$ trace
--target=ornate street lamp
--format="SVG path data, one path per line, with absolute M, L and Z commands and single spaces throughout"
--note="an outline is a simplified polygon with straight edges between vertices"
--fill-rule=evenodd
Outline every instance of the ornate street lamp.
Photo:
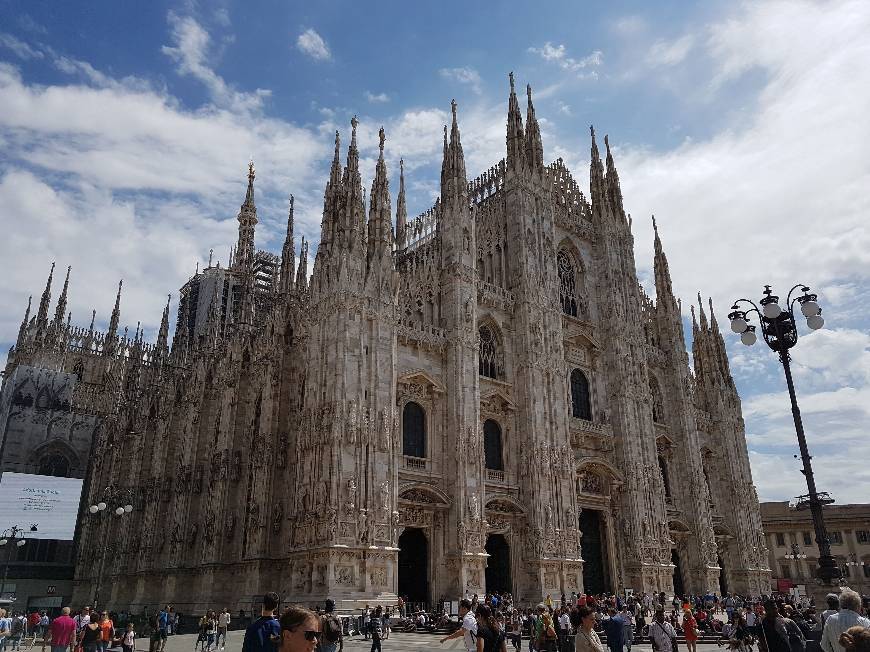
M 0 596 L 1 598 L 7 584 L 8 574 L 12 553 L 12 545 L 18 548 L 24 547 L 27 541 L 22 535 L 27 531 L 36 533 L 38 529 L 36 524 L 31 524 L 29 531 L 16 525 L 6 529 L 0 535 L 0 546 L 10 545 L 9 551 L 6 556 L 6 562 L 4 566 L 3 582 L 0 586 Z
M 791 560 L 795 560 L 806 559 L 807 555 L 801 551 L 800 546 L 796 543 L 791 544 L 791 553 L 784 556 L 787 559 Z
M 796 324 L 795 303 L 799 308 L 799 314 L 806 318 L 807 326 L 814 331 L 825 326 L 816 294 L 812 294 L 808 286 L 797 284 L 789 291 L 784 307 L 779 305 L 779 297 L 774 295 L 770 285 L 765 285 L 764 296 L 757 304 L 747 299 L 736 300 L 729 315 L 731 331 L 739 334 L 743 343 L 749 347 L 757 341 L 756 326 L 749 323 L 749 315 L 754 312 L 759 319 L 764 339 L 770 349 L 777 353 L 784 370 L 803 466 L 801 471 L 805 476 L 809 494 L 799 499 L 798 506 L 808 505 L 811 512 L 819 553 L 817 575 L 825 584 L 831 584 L 842 574 L 830 552 L 830 543 L 824 522 L 822 505 L 833 501 L 825 494 L 820 495 L 816 487 L 799 408 L 797 403 L 791 371 L 789 350 L 798 342 L 798 332 Z M 798 288 L 802 294 L 793 299 L 792 294 Z M 741 304 L 749 304 L 746 310 L 741 309 Z
M 88 510 L 91 516 L 107 512 L 110 503 L 116 503 L 117 507 L 111 511 L 118 517 L 122 517 L 132 512 L 134 508 L 132 504 L 134 496 L 133 489 L 129 488 L 122 489 L 111 485 L 104 489 L 102 499 L 89 506 Z M 98 609 L 101 587 L 103 580 L 106 556 L 109 550 L 109 546 L 103 545 L 101 551 L 100 561 L 97 580 L 94 590 L 93 604 L 95 610 Z M 106 536 L 101 536 L 99 540 L 105 540 Z

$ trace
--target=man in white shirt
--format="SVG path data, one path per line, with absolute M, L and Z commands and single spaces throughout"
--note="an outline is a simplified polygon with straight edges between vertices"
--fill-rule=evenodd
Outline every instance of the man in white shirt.
M 755 611 L 751 606 L 747 606 L 744 615 L 746 622 L 747 627 L 754 627 L 757 623 L 757 616 Z
M 861 607 L 861 598 L 859 594 L 845 587 L 841 592 L 839 598 L 840 611 L 832 614 L 826 618 L 822 635 L 821 646 L 823 652 L 845 652 L 844 648 L 840 645 L 839 640 L 840 635 L 851 627 L 860 626 L 870 629 L 870 619 L 859 615 Z
M 475 616 L 471 610 L 471 601 L 464 599 L 459 603 L 459 613 L 462 623 L 461 627 L 449 635 L 440 640 L 441 643 L 464 636 L 464 645 L 467 652 L 476 652 L 477 624 Z
M 217 641 L 222 651 L 225 647 L 227 631 L 231 617 L 227 607 L 226 606 L 218 616 L 218 628 Z
M 676 639 L 676 632 L 671 624 L 665 621 L 665 615 L 663 610 L 658 610 L 655 614 L 653 623 L 649 625 L 648 631 L 651 639 L 654 652 L 672 652 L 673 648 L 673 640 Z

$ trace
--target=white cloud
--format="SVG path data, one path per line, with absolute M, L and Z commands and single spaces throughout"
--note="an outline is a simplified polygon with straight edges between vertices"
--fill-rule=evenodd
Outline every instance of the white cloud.
M 443 68 L 439 70 L 439 74 L 444 78 L 453 80 L 462 84 L 466 84 L 477 94 L 481 93 L 481 79 L 477 70 L 469 67 L 457 67 L 455 68 Z
M 647 62 L 653 66 L 672 66 L 680 63 L 684 61 L 692 49 L 695 43 L 695 37 L 691 34 L 687 34 L 674 40 L 657 40 L 650 48 L 647 58 Z
M 329 47 L 321 36 L 312 28 L 308 28 L 298 36 L 296 45 L 299 50 L 305 54 L 316 60 L 330 60 L 332 56 Z
M 4 48 L 10 50 L 18 57 L 25 60 L 32 59 L 42 59 L 44 56 L 43 52 L 33 47 L 11 34 L 0 32 L 0 48 Z
M 571 107 L 562 101 L 558 101 L 557 106 L 559 113 L 570 117 L 572 114 Z
M 554 46 L 551 42 L 546 42 L 541 48 L 529 47 L 528 52 L 535 54 L 539 56 L 546 61 L 555 63 L 564 70 L 576 73 L 580 76 L 597 78 L 597 74 L 594 70 L 589 72 L 587 69 L 597 67 L 601 65 L 603 61 L 603 52 L 600 50 L 596 50 L 584 57 L 577 59 L 567 56 L 567 50 L 564 44 Z
M 371 103 L 385 103 L 390 101 L 390 97 L 384 92 L 379 93 L 375 94 L 370 91 L 366 91 L 365 96 L 366 100 Z

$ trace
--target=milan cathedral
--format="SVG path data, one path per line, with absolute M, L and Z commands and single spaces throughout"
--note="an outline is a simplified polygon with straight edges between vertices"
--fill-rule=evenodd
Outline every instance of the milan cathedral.
M 71 386 L 65 408 L 87 420 L 94 442 L 70 463 L 88 467 L 83 506 L 130 489 L 134 512 L 115 521 L 80 518 L 74 604 L 87 604 L 101 582 L 104 603 L 118 610 L 171 602 L 186 612 L 212 607 L 250 608 L 251 596 L 275 589 L 289 600 L 312 603 L 331 597 L 344 607 L 394 601 L 398 593 L 421 603 L 496 590 L 509 591 L 520 604 L 577 591 L 766 592 L 770 577 L 757 497 L 753 487 L 739 400 L 712 305 L 692 308 L 692 369 L 663 246 L 655 230 L 655 301 L 638 284 L 632 231 L 607 137 L 603 160 L 592 130 L 589 199 L 560 158 L 547 166 L 530 88 L 524 121 L 511 74 L 505 157 L 472 181 L 468 181 L 455 102 L 450 129 L 445 126 L 439 199 L 426 213 L 407 218 L 404 171 L 400 168 L 394 225 L 383 132 L 367 208 L 361 181 L 355 117 L 343 166 L 338 132 L 324 199 L 321 234 L 310 276 L 304 237 L 297 262 L 292 199 L 282 255 L 256 250 L 255 172 L 251 165 L 232 260 L 200 270 L 182 287 L 172 343 L 168 303 L 155 344 L 120 330 L 121 287 L 106 332 L 72 326 L 66 317 L 67 283 L 50 320 L 51 278 L 34 317 L 26 314 L 6 368 L 3 406 L 34 410 L 57 403 L 55 377 Z M 35 419 L 32 436 L 43 442 L 73 434 Z M 72 446 L 55 449 L 75 457 Z

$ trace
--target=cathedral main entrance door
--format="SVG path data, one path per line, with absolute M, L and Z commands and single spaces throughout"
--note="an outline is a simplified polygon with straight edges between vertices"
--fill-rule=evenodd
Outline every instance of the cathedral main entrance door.
M 605 567 L 604 545 L 600 510 L 583 509 L 579 519 L 579 527 L 582 534 L 581 545 L 581 552 L 584 560 L 583 575 L 584 593 L 589 594 L 599 594 L 607 592 L 608 585 Z
M 398 546 L 400 550 L 398 556 L 398 595 L 405 596 L 409 602 L 418 602 L 429 603 L 429 580 L 428 576 L 429 554 L 428 542 L 422 528 L 406 528 L 398 540 Z
M 512 588 L 510 558 L 510 547 L 504 535 L 500 534 L 490 534 L 487 539 L 485 550 L 490 556 L 487 561 L 485 575 L 487 592 L 512 593 Z
M 671 562 L 674 566 L 673 577 L 673 586 L 675 595 L 681 596 L 685 595 L 684 583 L 679 553 L 676 548 L 672 548 Z

